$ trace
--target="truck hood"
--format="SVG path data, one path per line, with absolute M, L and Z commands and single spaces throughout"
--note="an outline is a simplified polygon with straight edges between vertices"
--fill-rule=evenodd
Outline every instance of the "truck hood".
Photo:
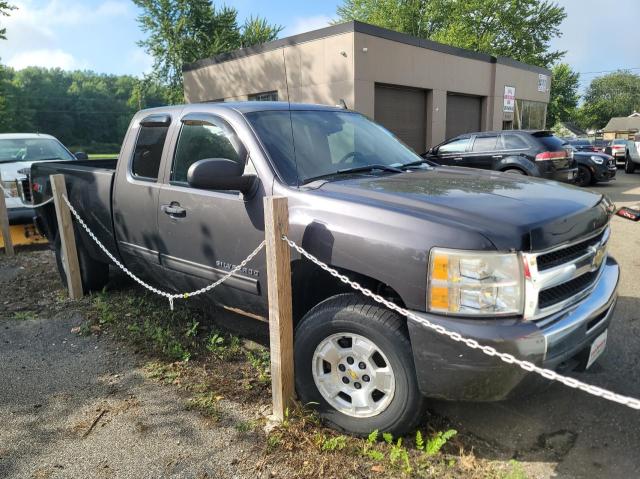
M 462 230 L 470 229 L 483 234 L 500 250 L 542 250 L 586 235 L 608 224 L 609 214 L 601 195 L 556 182 L 523 176 L 475 169 L 451 167 L 438 167 L 427 170 L 414 170 L 398 174 L 368 174 L 325 182 L 312 193 L 367 205 L 427 219 L 432 223 L 444 223 L 458 225 Z
M 18 179 L 26 178 L 26 175 L 18 172 L 21 170 L 30 168 L 32 164 L 37 162 L 27 161 L 20 161 L 18 162 L 0 163 L 0 171 L 3 181 L 12 181 Z M 61 161 L 59 160 L 44 160 L 47 161 Z M 37 163 L 41 163 L 45 161 L 40 161 Z

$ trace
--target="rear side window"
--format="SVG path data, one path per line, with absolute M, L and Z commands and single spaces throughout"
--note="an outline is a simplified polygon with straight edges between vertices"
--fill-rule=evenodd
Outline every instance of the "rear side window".
M 494 151 L 496 148 L 497 140 L 497 136 L 483 136 L 479 137 L 476 137 L 473 144 L 472 151 L 475 152 L 481 152 Z
M 238 152 L 243 150 L 235 133 L 221 120 L 218 124 L 202 123 L 187 123 L 183 124 L 176 149 L 171 174 L 171 182 L 186 183 L 189 167 L 197 161 L 204 159 L 222 158 L 245 164 L 245 157 Z
M 470 141 L 469 136 L 464 138 L 460 138 L 452 140 L 449 142 L 442 145 L 438 148 L 438 154 L 459 153 L 465 152 Z
M 535 136 L 544 146 L 546 150 L 551 151 L 559 151 L 563 149 L 564 141 L 552 135 L 547 135 L 543 136 Z
M 502 142 L 501 148 L 507 150 L 511 150 L 526 149 L 529 147 L 525 141 L 517 135 L 511 134 L 502 134 L 501 137 L 501 144 Z
M 164 145 L 169 126 L 141 126 L 134 151 L 131 172 L 136 177 L 153 180 L 157 180 Z

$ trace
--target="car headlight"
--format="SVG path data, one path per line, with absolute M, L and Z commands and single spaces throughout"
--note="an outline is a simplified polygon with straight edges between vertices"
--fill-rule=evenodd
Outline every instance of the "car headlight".
M 602 157 L 593 155 L 589 158 L 597 164 L 602 164 L 604 163 L 604 159 Z
M 4 193 L 6 198 L 18 197 L 19 195 L 17 187 L 17 183 L 14 181 L 2 181 L 2 188 L 3 188 L 5 193 Z
M 433 248 L 430 253 L 427 295 L 427 308 L 431 312 L 465 316 L 491 316 L 518 315 L 523 314 L 524 302 L 524 275 L 520 256 L 516 253 L 502 253 L 453 250 L 442 248 Z

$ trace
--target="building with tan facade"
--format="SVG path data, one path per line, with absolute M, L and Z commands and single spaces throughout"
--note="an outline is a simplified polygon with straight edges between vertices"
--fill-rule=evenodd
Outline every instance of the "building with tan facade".
M 353 21 L 281 39 L 254 47 L 242 49 L 185 65 L 183 70 L 186 102 L 236 101 L 241 100 L 272 100 L 339 105 L 361 112 L 385 126 L 420 153 L 452 136 L 469 131 L 538 128 L 545 128 L 546 106 L 549 101 L 550 71 L 503 57 L 496 57 L 442 44 L 359 22 Z

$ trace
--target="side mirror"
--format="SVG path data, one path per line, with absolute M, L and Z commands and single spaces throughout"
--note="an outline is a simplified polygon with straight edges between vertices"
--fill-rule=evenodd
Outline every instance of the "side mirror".
M 75 156 L 77 160 L 87 160 L 89 159 L 88 155 L 84 152 L 77 152 L 73 155 Z
M 215 190 L 237 190 L 243 193 L 249 192 L 254 186 L 257 180 L 256 175 L 243 175 L 244 167 L 237 162 L 228 159 L 220 158 L 214 158 L 199 160 L 191 165 L 187 174 L 187 180 L 189 185 L 195 188 Z

